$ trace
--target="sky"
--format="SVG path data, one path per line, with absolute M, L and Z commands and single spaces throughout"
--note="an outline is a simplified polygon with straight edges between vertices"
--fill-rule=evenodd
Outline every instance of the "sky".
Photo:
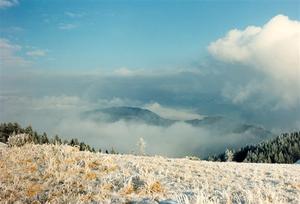
M 220 37 L 233 28 L 242 29 L 250 25 L 262 25 L 278 14 L 288 15 L 290 19 L 299 19 L 299 6 L 296 1 L 96 1 L 92 0 L 80 1 L 55 0 L 51 1 L 43 0 L 2 0 L 0 15 L 1 38 L 9 39 L 12 43 L 22 47 L 18 54 L 35 63 L 37 69 L 54 70 L 66 69 L 70 71 L 75 70 L 116 69 L 121 67 L 138 68 L 158 68 L 178 66 L 201 59 L 206 53 L 206 48 L 211 42 Z
M 0 0 L 0 122 L 16 121 L 24 125 L 30 124 L 38 130 L 70 137 L 77 137 L 94 143 L 99 134 L 109 138 L 124 134 L 124 138 L 132 136 L 136 140 L 144 133 L 150 137 L 154 135 L 169 138 L 171 134 L 179 138 L 183 135 L 195 139 L 201 133 L 204 139 L 198 143 L 207 144 L 213 133 L 208 130 L 195 129 L 177 124 L 166 130 L 147 126 L 119 124 L 110 124 L 109 128 L 91 121 L 82 121 L 80 116 L 82 112 L 103 107 L 116 106 L 134 106 L 151 109 L 158 114 L 176 118 L 214 116 L 219 115 L 238 121 L 263 127 L 277 134 L 300 129 L 300 1 L 281 0 L 243 1 L 220 0 L 208 1 L 139 1 L 51 0 Z M 241 136 L 228 135 L 219 141 L 221 145 L 226 146 L 226 140 L 247 141 L 247 135 Z M 106 144 L 116 144 L 120 138 L 106 140 Z M 180 144 L 186 140 L 174 140 L 174 144 Z M 164 147 L 158 147 L 158 152 Z

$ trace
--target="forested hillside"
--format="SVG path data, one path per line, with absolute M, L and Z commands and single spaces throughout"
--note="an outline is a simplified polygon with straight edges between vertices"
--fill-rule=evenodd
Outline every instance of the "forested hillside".
M 42 134 L 37 133 L 37 131 L 34 131 L 31 126 L 25 127 L 27 128 L 22 128 L 18 123 L 14 123 L 8 122 L 10 123 L 1 123 L 0 126 L 0 142 L 5 143 L 9 142 L 8 141 L 9 136 L 13 135 L 14 134 L 20 134 L 24 133 L 28 134 L 31 138 L 29 139 L 35 144 L 67 144 L 73 146 L 79 146 L 80 150 L 83 151 L 85 150 L 95 152 L 96 150 L 88 145 L 82 142 L 79 142 L 78 139 L 71 139 L 70 141 L 66 140 L 62 140 L 57 134 L 53 138 L 49 138 L 45 132 Z
M 300 132 L 294 132 L 292 133 L 285 133 L 273 139 L 265 141 L 257 145 L 250 145 L 242 148 L 235 152 L 234 150 L 227 150 L 223 153 L 217 156 L 209 157 L 209 160 L 218 161 L 229 161 L 244 162 L 267 163 L 294 163 L 300 159 Z

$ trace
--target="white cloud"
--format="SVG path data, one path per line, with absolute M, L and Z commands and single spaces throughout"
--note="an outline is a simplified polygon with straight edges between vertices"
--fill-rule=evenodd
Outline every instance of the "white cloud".
M 13 67 L 28 66 L 31 62 L 26 60 L 23 58 L 17 55 L 17 51 L 18 52 L 23 48 L 19 45 L 13 44 L 8 40 L 4 38 L 0 38 L 0 65 L 1 65 L 0 67 Z
M 38 49 L 37 50 L 29 51 L 25 53 L 29 56 L 36 57 L 42 57 L 46 55 L 48 53 L 44 50 Z
M 65 12 L 65 15 L 71 18 L 80 18 L 84 16 L 84 14 L 82 13 L 69 12 Z
M 7 8 L 18 5 L 19 4 L 18 0 L 0 0 L 0 9 L 3 8 Z
M 200 115 L 187 110 L 177 109 L 169 108 L 161 106 L 159 103 L 152 103 L 146 105 L 145 108 L 150 110 L 165 118 L 169 119 L 178 120 L 186 120 L 197 119 L 201 119 L 204 117 Z
M 64 30 L 71 30 L 77 28 L 78 26 L 74 24 L 63 24 L 63 23 L 59 25 L 59 29 Z
M 242 89 L 244 93 L 238 92 L 234 100 L 242 102 L 248 99 L 254 93 L 258 91 L 262 92 L 263 94 L 275 96 L 278 103 L 284 106 L 296 106 L 300 101 L 300 27 L 300 22 L 291 20 L 287 16 L 279 15 L 274 17 L 262 27 L 249 26 L 244 30 L 240 30 L 234 29 L 228 32 L 226 36 L 211 43 L 208 48 L 209 52 L 216 58 L 227 63 L 239 63 L 251 68 L 264 76 L 264 80 L 253 86 L 253 79 L 250 85 Z M 262 87 L 257 88 L 258 85 Z
M 233 62 L 244 62 L 250 59 L 251 51 L 252 47 L 248 45 L 250 44 L 253 40 L 257 34 L 261 32 L 261 28 L 252 26 L 248 26 L 245 30 L 240 30 L 234 29 L 228 32 L 226 36 L 223 38 L 219 39 L 216 41 L 211 43 L 208 48 L 209 52 L 214 56 L 224 61 Z
M 257 88 L 256 84 L 254 83 L 250 83 L 245 86 L 234 87 L 230 84 L 228 84 L 224 87 L 223 91 L 223 95 L 228 98 L 231 98 L 233 102 L 234 103 L 236 104 L 244 102 Z

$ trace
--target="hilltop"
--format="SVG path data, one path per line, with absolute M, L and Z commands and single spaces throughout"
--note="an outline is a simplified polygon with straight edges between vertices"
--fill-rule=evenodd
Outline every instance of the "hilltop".
M 186 158 L 176 159 L 157 157 L 94 153 L 86 151 L 79 151 L 79 148 L 63 145 L 44 144 L 44 145 L 26 144 L 20 147 L 0 147 L 0 200 L 6 202 L 15 202 L 28 203 L 34 201 L 56 203 L 167 203 L 237 203 L 300 203 L 300 166 L 295 164 L 255 164 L 251 163 L 215 162 L 192 160 Z

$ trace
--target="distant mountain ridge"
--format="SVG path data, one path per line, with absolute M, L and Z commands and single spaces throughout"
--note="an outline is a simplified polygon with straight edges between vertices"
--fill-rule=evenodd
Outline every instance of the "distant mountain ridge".
M 84 118 L 91 118 L 97 121 L 102 122 L 116 122 L 121 120 L 128 121 L 144 123 L 149 125 L 160 126 L 169 126 L 176 122 L 175 120 L 166 119 L 153 112 L 149 110 L 136 107 L 132 107 L 123 106 L 119 107 L 114 107 L 99 109 L 94 110 L 83 113 Z
M 202 119 L 187 120 L 183 122 L 185 122 L 192 125 L 193 126 L 198 127 L 202 127 L 213 128 L 221 131 L 225 133 L 235 133 L 237 134 L 242 133 L 249 132 L 255 135 L 260 135 L 265 138 L 266 138 L 272 135 L 272 133 L 264 128 L 259 126 L 244 123 L 240 122 L 220 116 L 207 116 Z
M 182 120 L 176 120 L 168 119 L 164 118 L 157 114 L 147 109 L 136 107 L 121 106 L 119 107 L 112 107 L 88 111 L 83 113 L 82 117 L 86 119 L 90 119 L 97 122 L 103 122 L 110 123 L 120 121 L 122 120 L 128 122 L 136 122 L 156 126 L 167 127 L 177 122 L 183 122 L 191 125 L 195 127 L 202 127 L 211 129 L 220 133 L 231 133 L 238 134 L 249 133 L 258 136 L 262 139 L 270 138 L 273 134 L 269 131 L 261 127 L 254 125 L 250 124 L 242 123 L 238 121 L 226 118 L 222 116 L 207 116 L 202 119 Z

